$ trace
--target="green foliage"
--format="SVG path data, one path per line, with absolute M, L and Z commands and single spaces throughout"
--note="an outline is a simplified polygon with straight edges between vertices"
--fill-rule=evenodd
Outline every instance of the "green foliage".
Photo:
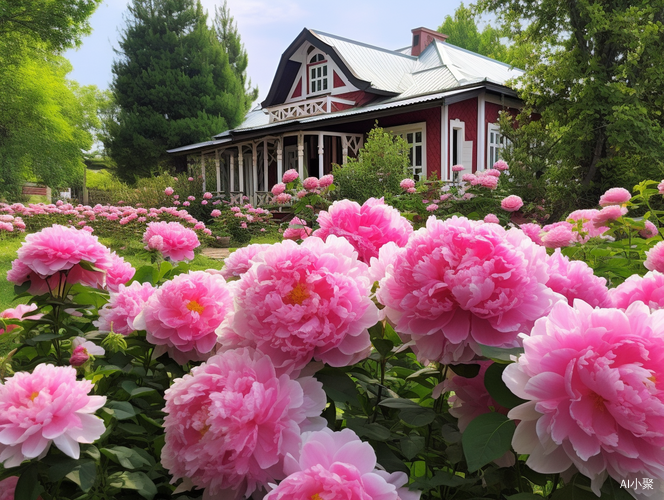
M 187 144 L 199 142 L 240 123 L 249 106 L 243 85 L 229 64 L 224 48 L 207 25 L 207 16 L 198 0 L 133 0 L 129 7 L 127 23 L 120 42 L 119 58 L 113 65 L 114 80 L 112 85 L 119 112 L 110 112 L 106 124 L 109 138 L 106 147 L 118 166 L 118 173 L 123 180 L 130 181 L 158 173 L 172 162 L 165 150 Z
M 397 194 L 401 192 L 400 183 L 403 179 L 410 176 L 409 168 L 410 164 L 409 150 L 410 146 L 403 138 L 381 128 L 376 125 L 369 133 L 366 141 L 357 158 L 349 158 L 345 166 L 334 165 L 333 170 L 334 180 L 337 187 L 336 196 L 340 198 L 347 198 L 362 203 L 372 197 L 381 197 L 387 194 Z
M 664 73 L 660 61 L 664 46 L 664 1 L 623 2 L 618 0 L 563 3 L 556 0 L 479 0 L 479 9 L 494 13 L 515 44 L 531 47 L 530 54 L 524 65 L 526 73 L 516 86 L 526 105 L 517 119 L 519 123 L 529 123 L 529 131 L 514 143 L 514 157 L 523 161 L 530 155 L 537 155 L 534 166 L 543 173 L 547 194 L 553 201 L 594 203 L 600 193 L 612 186 L 630 187 L 644 177 L 664 175 L 664 131 L 662 109 L 664 105 Z M 528 122 L 535 113 L 541 115 L 541 123 Z M 573 194 L 564 200 L 564 189 L 574 188 Z

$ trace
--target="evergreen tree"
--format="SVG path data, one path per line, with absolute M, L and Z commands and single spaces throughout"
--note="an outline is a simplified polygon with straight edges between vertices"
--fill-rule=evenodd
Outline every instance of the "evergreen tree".
M 226 0 L 224 0 L 223 6 L 219 9 L 215 6 L 214 30 L 228 57 L 232 69 L 241 82 L 245 91 L 246 105 L 248 110 L 252 102 L 256 100 L 258 96 L 258 87 L 251 87 L 251 81 L 247 79 L 246 71 L 248 64 L 248 57 L 237 28 L 237 25 L 230 13 Z
M 242 84 L 236 76 L 220 43 L 206 23 L 207 17 L 199 0 L 131 0 L 126 27 L 120 42 L 119 59 L 113 65 L 114 80 L 112 88 L 120 110 L 113 122 L 108 125 L 110 135 L 109 152 L 117 164 L 119 177 L 131 181 L 142 176 L 149 176 L 173 163 L 165 150 L 206 140 L 211 136 L 239 124 L 246 111 Z

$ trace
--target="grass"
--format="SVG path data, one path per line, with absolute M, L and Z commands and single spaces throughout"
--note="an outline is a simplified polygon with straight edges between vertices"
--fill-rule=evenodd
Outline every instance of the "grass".
M 10 307 L 15 307 L 20 301 L 14 302 L 14 288 L 13 284 L 8 282 L 6 278 L 6 273 L 11 267 L 11 263 L 16 257 L 16 252 L 23 242 L 23 238 L 14 238 L 10 239 L 0 239 L 0 311 Z

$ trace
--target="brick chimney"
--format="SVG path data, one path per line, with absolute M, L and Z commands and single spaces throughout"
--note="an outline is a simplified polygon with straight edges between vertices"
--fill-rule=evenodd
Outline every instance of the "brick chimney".
M 436 31 L 422 27 L 412 29 L 412 41 L 411 56 L 419 56 L 429 44 L 436 40 L 443 42 L 448 38 L 448 35 L 442 34 Z

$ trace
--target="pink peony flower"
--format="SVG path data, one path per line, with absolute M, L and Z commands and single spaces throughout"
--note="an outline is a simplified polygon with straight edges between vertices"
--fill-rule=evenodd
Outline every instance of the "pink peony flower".
M 628 202 L 631 198 L 631 193 L 627 190 L 623 188 L 611 188 L 604 193 L 600 198 L 599 203 L 600 206 L 604 207 L 612 205 L 622 205 Z
M 646 239 L 654 237 L 658 235 L 659 233 L 657 226 L 654 225 L 651 221 L 647 220 L 646 219 L 644 229 L 643 229 L 639 231 L 639 235 Z
M 485 171 L 484 174 L 487 175 L 492 176 L 497 178 L 501 176 L 501 172 L 499 170 L 495 169 L 492 168 Z
M 572 260 L 562 254 L 558 247 L 555 251 L 546 262 L 550 278 L 547 282 L 547 286 L 567 299 L 568 303 L 572 305 L 575 299 L 581 299 L 594 307 L 610 307 L 611 303 L 609 296 L 605 278 L 595 276 L 592 269 L 584 261 Z
M 462 181 L 470 183 L 471 185 L 475 185 L 478 183 L 478 179 L 475 175 L 471 173 L 467 173 L 462 176 Z
M 215 218 L 220 216 L 221 215 L 221 211 L 217 209 L 213 209 L 215 210 L 212 210 L 210 215 Z
M 187 207 L 190 206 L 190 202 L 188 201 L 184 201 L 182 204 L 182 205 Z
M 277 183 L 272 187 L 271 192 L 274 196 L 276 196 L 280 194 L 285 192 L 287 186 L 283 183 Z
M 174 189 L 172 187 L 169 187 L 165 188 L 164 193 L 168 196 L 170 196 L 174 193 Z
M 426 207 L 426 209 L 427 211 L 432 212 L 436 211 L 439 208 L 437 204 L 431 204 Z
M 484 220 L 485 223 L 492 223 L 499 224 L 500 222 L 498 218 L 495 214 L 490 213 L 485 216 L 483 220 Z
M 312 229 L 308 227 L 306 221 L 299 218 L 295 217 L 289 222 L 289 227 L 285 230 L 283 234 L 283 238 L 287 240 L 292 240 L 294 241 L 303 240 L 309 237 L 312 233 Z
M 369 443 L 362 442 L 355 432 L 347 428 L 335 433 L 328 428 L 315 432 L 309 432 L 303 435 L 301 450 L 298 454 L 286 456 L 285 470 L 288 475 L 277 487 L 275 484 L 264 500 L 321 500 L 325 499 L 372 500 L 419 500 L 420 493 L 412 492 L 407 489 L 408 477 L 404 472 L 389 473 L 376 468 L 376 454 Z
M 658 190 L 660 194 L 664 194 L 664 180 L 662 180 L 658 185 Z
M 430 216 L 425 227 L 413 233 L 406 247 L 402 249 L 387 270 L 387 275 L 381 282 L 377 294 L 378 301 L 384 305 L 387 316 L 404 339 L 415 341 L 414 350 L 422 362 L 437 360 L 446 364 L 471 360 L 476 343 L 494 346 L 517 346 L 517 334 L 530 328 L 535 320 L 547 313 L 555 302 L 562 299 L 545 285 L 549 278 L 546 268 L 547 255 L 544 248 L 536 245 L 521 231 L 514 229 L 507 231 L 499 225 L 473 221 L 455 216 L 442 222 Z
M 319 187 L 322 189 L 328 187 L 333 184 L 334 178 L 332 174 L 327 174 L 320 178 L 319 183 Z
M 290 202 L 292 198 L 290 194 L 288 193 L 282 193 L 276 196 L 276 202 L 279 204 L 286 204 Z
M 76 337 L 72 342 L 73 351 L 70 360 L 70 365 L 76 367 L 81 366 L 90 359 L 90 356 L 101 356 L 105 354 L 105 350 L 101 347 L 89 341 L 87 341 L 82 337 Z
M 38 364 L 31 373 L 19 371 L 0 385 L 0 462 L 6 468 L 15 467 L 25 460 L 45 456 L 52 443 L 70 458 L 78 459 L 80 454 L 79 443 L 94 443 L 106 430 L 103 421 L 92 414 L 106 403 L 106 396 L 88 396 L 94 385 L 88 380 L 76 381 L 76 369 L 69 367 L 58 367 L 47 364 Z
M 503 160 L 499 160 L 494 163 L 492 168 L 497 170 L 502 171 L 508 170 L 509 167 L 507 163 Z
M 134 321 L 138 315 L 142 310 L 144 305 L 156 289 L 149 283 L 142 284 L 136 281 L 128 286 L 120 284 L 116 292 L 110 292 L 110 301 L 99 310 L 99 320 L 93 323 L 101 332 L 108 332 L 113 331 L 120 334 L 127 335 L 138 329 L 134 327 Z
M 201 203 L 203 205 L 207 205 L 208 203 L 208 201 L 206 200 L 202 200 Z
M 227 281 L 235 277 L 239 277 L 247 271 L 251 266 L 253 262 L 253 258 L 259 253 L 270 248 L 271 244 L 252 244 L 245 247 L 239 248 L 230 254 L 224 261 L 224 266 L 221 271 L 221 274 Z
M 646 258 L 644 265 L 648 270 L 653 271 L 664 272 L 664 242 L 659 242 L 648 251 L 645 252 Z
M 664 308 L 664 274 L 657 271 L 650 271 L 645 276 L 633 275 L 628 278 L 621 284 L 614 288 L 609 290 L 609 295 L 612 304 L 611 307 L 626 309 L 634 302 L 640 301 L 647 305 L 652 310 Z
M 285 184 L 287 184 L 294 181 L 299 178 L 299 175 L 298 171 L 294 169 L 289 169 L 291 170 L 288 170 L 283 174 L 282 181 Z
M 163 222 L 149 222 L 143 237 L 143 242 L 147 244 L 147 249 L 160 251 L 164 256 L 175 262 L 194 259 L 194 249 L 200 245 L 197 235 L 194 231 L 177 222 Z M 152 238 L 159 235 L 160 239 L 154 239 Z
M 358 203 L 347 200 L 336 201 L 325 211 L 320 212 L 318 218 L 319 228 L 313 234 L 325 240 L 330 234 L 346 238 L 357 251 L 362 262 L 369 263 L 372 257 L 378 257 L 379 249 L 389 241 L 393 241 L 399 246 L 404 246 L 413 230 L 409 221 L 400 215 L 396 209 L 384 203 L 383 199 L 370 198 L 361 207 Z
M 165 393 L 165 445 L 162 450 L 162 465 L 168 469 L 174 480 L 187 477 L 197 488 L 206 488 L 205 497 L 233 500 L 247 497 L 268 484 L 284 477 L 283 460 L 287 454 L 297 454 L 303 430 L 321 429 L 325 424 L 319 416 L 326 404 L 326 397 L 321 384 L 310 376 L 294 381 L 287 375 L 278 376 L 269 357 L 249 349 L 236 349 L 213 356 L 205 363 L 192 369 L 191 373 L 175 381 Z
M 514 195 L 510 195 L 501 201 L 501 208 L 506 211 L 510 212 L 514 212 L 519 210 L 523 205 L 523 200 L 518 196 Z
M 67 272 L 67 282 L 72 283 L 81 282 L 92 287 L 103 282 L 104 272 L 110 264 L 110 252 L 105 246 L 98 242 L 98 238 L 85 231 L 58 225 L 54 225 L 35 233 L 27 235 L 24 242 L 17 253 L 18 259 L 42 279 L 60 272 Z M 83 261 L 98 267 L 98 271 L 87 271 L 79 264 Z
M 541 240 L 543 245 L 548 248 L 557 248 L 569 246 L 576 242 L 578 233 L 573 232 L 570 224 L 564 223 L 566 224 L 559 225 L 553 228 L 541 236 Z
M 460 172 L 466 169 L 465 168 L 463 165 L 459 164 L 452 166 L 452 171 L 455 172 Z
M 11 476 L 1 481 L 0 482 L 0 500 L 15 500 L 15 490 L 18 482 L 19 476 Z M 38 500 L 41 500 L 41 497 L 38 497 Z
M 233 300 L 230 290 L 222 276 L 201 271 L 192 271 L 179 275 L 165 283 L 150 296 L 139 315 L 134 319 L 134 328 L 147 331 L 146 339 L 156 346 L 155 357 L 167 352 L 177 363 L 184 364 L 190 361 L 203 361 L 215 346 L 217 339 L 215 331 L 233 308 Z
M 22 320 L 31 319 L 35 320 L 41 318 L 44 314 L 39 314 L 26 316 L 26 314 L 37 310 L 38 306 L 35 304 L 23 305 L 25 304 L 20 304 L 13 308 L 6 309 L 0 313 L 0 318 L 5 319 L 11 319 Z M 9 332 L 17 327 L 18 325 L 11 324 L 6 326 L 6 329 L 0 328 L 0 335 L 6 332 Z
M 612 220 L 616 220 L 627 214 L 628 209 L 619 205 L 608 205 L 598 212 L 593 219 L 592 222 L 595 227 L 600 227 L 607 223 L 608 221 Z
M 113 252 L 111 255 L 111 264 L 106 272 L 106 283 L 108 290 L 116 292 L 118 291 L 120 285 L 125 284 L 132 279 L 136 271 L 134 267 L 130 263 L 125 261 L 122 257 Z
M 498 178 L 491 175 L 483 175 L 480 177 L 478 177 L 479 181 L 479 184 L 483 187 L 485 187 L 492 190 L 497 188 L 498 182 Z
M 378 319 L 378 309 L 369 297 L 372 284 L 367 276 L 367 265 L 357 260 L 357 254 L 347 240 L 331 235 L 325 241 L 315 237 L 308 238 L 299 245 L 289 240 L 273 245 L 255 256 L 251 268 L 242 275 L 235 288 L 235 315 L 232 324 L 224 324 L 220 332 L 220 344 L 254 347 L 270 356 L 278 368 L 300 370 L 313 358 L 335 366 L 347 366 L 367 357 L 370 351 L 370 342 L 367 328 L 374 325 Z
M 664 479 L 664 391 L 660 383 L 664 378 L 664 337 L 661 333 L 664 319 L 664 311 L 652 312 L 643 303 L 635 303 L 626 310 L 594 308 L 578 299 L 572 307 L 563 302 L 556 304 L 548 316 L 537 321 L 530 335 L 523 340 L 525 351 L 516 362 L 506 368 L 503 379 L 512 392 L 528 402 L 511 410 L 508 416 L 519 421 L 512 443 L 517 453 L 530 455 L 526 463 L 533 470 L 543 473 L 557 473 L 565 471 L 573 465 L 583 474 L 591 479 L 591 488 L 597 496 L 608 474 L 618 481 L 640 479 L 644 477 Z
M 303 180 L 303 186 L 307 191 L 312 191 L 319 188 L 319 182 L 317 178 L 315 177 L 309 177 Z
M 190 182 L 194 181 L 194 178 L 192 177 L 188 177 L 187 181 L 188 180 Z
M 179 195 L 174 195 L 174 199 L 177 200 L 179 199 Z
M 411 194 L 418 192 L 416 191 L 418 190 L 414 187 L 410 188 L 408 188 L 407 191 L 410 195 Z
M 400 187 L 405 190 L 408 190 L 415 187 L 415 182 L 413 179 L 408 178 L 404 179 L 400 182 Z
M 207 200 L 211 199 L 213 197 L 212 193 L 208 192 L 206 192 L 203 194 L 203 198 Z

